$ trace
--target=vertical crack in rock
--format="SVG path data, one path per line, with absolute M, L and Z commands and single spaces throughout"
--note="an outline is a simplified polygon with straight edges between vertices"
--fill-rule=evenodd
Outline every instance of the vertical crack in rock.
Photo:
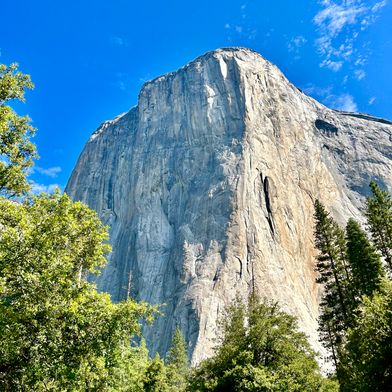
M 242 273 L 243 265 L 241 259 L 237 256 L 235 256 L 239 263 L 239 268 L 240 266 L 238 274 L 239 275 L 239 279 L 242 279 Z
M 263 187 L 265 199 L 267 214 L 267 218 L 270 229 L 273 236 L 275 235 L 275 231 L 274 226 L 272 208 L 271 204 L 270 189 L 270 180 L 268 176 L 265 176 L 263 184 Z

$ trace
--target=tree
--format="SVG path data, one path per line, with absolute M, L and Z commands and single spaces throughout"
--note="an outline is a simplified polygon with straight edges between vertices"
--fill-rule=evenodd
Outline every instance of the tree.
M 172 341 L 170 350 L 169 350 L 166 363 L 167 365 L 168 382 L 172 390 L 177 392 L 186 391 L 187 380 L 189 373 L 189 368 L 187 350 L 185 341 L 180 329 L 177 327 L 174 333 Z
M 392 199 L 390 194 L 379 187 L 376 182 L 373 181 L 369 184 L 373 195 L 367 198 L 365 216 L 366 214 L 368 226 L 372 236 L 372 239 L 376 247 L 380 252 L 387 264 L 390 274 L 392 274 Z
M 116 375 L 125 348 L 129 348 L 130 340 L 140 332 L 139 318 L 151 319 L 152 309 L 144 304 L 138 304 L 131 300 L 124 301 L 117 304 L 112 303 L 108 294 L 97 292 L 95 286 L 86 280 L 86 275 L 97 272 L 106 262 L 105 256 L 110 250 L 107 240 L 107 228 L 102 225 L 95 212 L 82 203 L 73 201 L 58 192 L 53 195 L 42 194 L 18 204 L 0 197 L 0 389 L 6 391 L 68 390 L 73 391 L 98 390 L 116 390 L 117 380 Z
M 135 345 L 135 344 L 130 345 L 127 341 L 122 348 L 118 351 L 118 356 L 116 359 L 118 366 L 113 367 L 111 375 L 113 392 L 144 392 L 144 386 L 147 370 L 150 364 L 150 361 L 146 344 L 144 339 L 142 337 L 140 344 Z
M 360 306 L 355 325 L 349 332 L 345 355 L 343 359 L 343 364 L 346 369 L 347 378 L 344 383 L 348 386 L 343 391 L 374 392 L 386 392 L 391 390 L 392 382 L 392 362 L 391 358 L 392 346 L 392 282 L 384 280 L 379 292 L 377 292 L 371 297 L 366 296 Z
M 380 258 L 372 244 L 370 243 L 366 234 L 361 228 L 359 224 L 353 219 L 349 219 L 346 227 L 347 249 L 347 254 L 352 273 L 351 292 L 355 293 L 355 299 L 356 307 L 363 295 L 371 296 L 374 292 L 380 288 L 381 283 L 384 273 Z
M 340 384 L 340 391 L 389 391 L 392 384 L 392 367 L 389 355 L 392 348 L 392 290 L 391 282 L 386 281 L 381 259 L 376 249 L 370 242 L 366 234 L 354 219 L 349 219 L 346 228 L 346 245 L 341 239 L 340 231 L 334 229 L 335 224 L 320 203 L 316 203 L 316 243 L 319 253 L 317 266 L 320 273 L 319 282 L 326 284 L 321 304 L 321 315 L 319 321 L 321 337 L 325 346 L 331 349 L 336 368 L 336 374 Z M 389 195 L 375 184 L 371 183 L 373 197 L 368 198 L 366 214 L 374 242 L 381 254 L 388 261 L 389 214 L 391 213 L 391 200 Z M 339 262 L 341 266 L 336 275 L 340 278 L 343 296 L 345 303 L 346 315 L 339 313 L 340 293 L 334 292 L 334 286 L 329 284 L 329 278 L 336 280 L 333 269 Z M 338 257 L 344 254 L 349 273 L 348 279 L 344 279 L 346 272 L 343 264 L 344 258 Z M 345 252 L 339 251 L 344 246 Z
M 190 385 L 190 389 L 194 391 L 286 391 L 337 391 L 337 384 L 321 376 L 315 358 L 315 354 L 310 347 L 305 335 L 298 331 L 296 318 L 282 312 L 276 304 L 261 301 L 256 297 L 252 297 L 247 307 L 239 301 L 232 304 L 228 309 L 221 323 L 223 330 L 223 339 L 221 344 L 216 350 L 215 356 L 203 362 L 192 374 Z
M 164 362 L 160 357 L 158 352 L 155 357 L 150 362 L 145 374 L 144 389 L 145 392 L 168 392 L 170 391 L 167 378 L 166 369 Z
M 320 339 L 325 347 L 330 351 L 332 359 L 336 368 L 339 366 L 339 354 L 342 345 L 344 333 L 350 324 L 350 309 L 352 302 L 352 293 L 349 292 L 351 277 L 351 272 L 350 267 L 347 262 L 347 253 L 345 236 L 344 232 L 325 209 L 323 205 L 316 199 L 315 206 L 315 245 L 319 252 L 317 256 L 316 268 L 318 275 L 316 282 L 323 285 L 323 295 L 320 304 L 321 312 L 319 320 L 319 325 Z
M 32 89 L 33 85 L 29 76 L 18 71 L 18 64 L 12 64 L 9 67 L 0 63 L 0 196 L 5 195 L 9 197 L 18 196 L 23 194 L 29 190 L 29 185 L 27 179 L 28 170 L 36 156 L 36 147 L 30 140 L 36 130 L 30 125 L 30 118 L 27 116 L 18 116 L 14 110 L 7 103 L 14 100 L 24 101 L 25 89 Z

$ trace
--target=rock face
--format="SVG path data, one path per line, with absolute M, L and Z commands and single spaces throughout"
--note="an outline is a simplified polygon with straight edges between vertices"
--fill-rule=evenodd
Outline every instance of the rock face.
M 138 104 L 128 112 L 102 124 L 89 139 L 70 178 L 66 191 L 74 200 L 81 200 L 97 211 L 105 223 L 109 225 L 113 252 L 106 267 L 97 279 L 98 288 L 110 293 L 115 301 L 126 298 L 129 286 L 134 297 L 155 304 L 164 304 L 165 317 L 159 317 L 152 327 L 144 327 L 144 333 L 150 348 L 163 354 L 167 351 L 175 327 L 180 326 L 189 345 L 189 353 L 195 363 L 211 354 L 218 331 L 216 321 L 226 305 L 237 295 L 246 298 L 253 290 L 265 297 L 278 300 L 283 309 L 298 316 L 300 325 L 318 350 L 317 325 L 319 290 L 315 283 L 313 235 L 313 201 L 318 197 L 342 224 L 351 216 L 361 219 L 360 209 L 370 178 L 392 190 L 392 122 L 365 115 L 341 112 L 329 109 L 304 94 L 287 80 L 279 69 L 249 49 L 231 48 L 216 50 L 198 58 L 179 70 L 146 83 L 140 92 Z

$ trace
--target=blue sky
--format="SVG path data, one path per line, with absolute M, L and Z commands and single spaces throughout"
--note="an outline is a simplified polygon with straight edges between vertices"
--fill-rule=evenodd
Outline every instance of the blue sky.
M 15 0 L 2 3 L 2 22 L 0 26 L 0 63 L 18 62 L 22 71 L 30 74 L 36 86 L 35 90 L 27 94 L 27 103 L 14 106 L 20 114 L 29 114 L 38 130 L 35 138 L 41 158 L 31 176 L 35 191 L 52 189 L 57 184 L 63 188 L 87 139 L 100 123 L 125 111 L 137 103 L 137 96 L 143 82 L 164 73 L 174 70 L 207 51 L 226 46 L 243 46 L 252 48 L 277 65 L 292 82 L 309 94 L 330 107 L 351 111 L 358 111 L 392 119 L 392 1 L 332 0 L 314 1 L 296 0 L 188 1 L 67 0 Z

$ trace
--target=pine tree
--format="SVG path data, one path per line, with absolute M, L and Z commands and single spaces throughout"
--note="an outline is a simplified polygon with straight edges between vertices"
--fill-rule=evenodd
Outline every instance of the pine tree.
M 347 261 L 346 248 L 346 244 L 344 232 L 334 220 L 333 220 L 320 202 L 316 199 L 315 206 L 315 245 L 319 252 L 317 259 L 316 269 L 319 275 L 316 280 L 318 283 L 323 285 L 324 291 L 320 305 L 321 311 L 319 322 L 320 339 L 325 347 L 330 350 L 332 359 L 337 368 L 338 365 L 339 354 L 343 340 L 344 332 L 348 327 L 350 323 L 350 313 L 351 295 L 348 290 L 351 279 L 351 272 Z
M 151 361 L 148 367 L 146 372 L 145 379 L 143 387 L 143 391 L 148 392 L 168 392 L 170 391 L 167 378 L 166 368 L 163 361 L 160 357 L 158 353 Z
M 351 284 L 351 290 L 355 295 L 355 301 L 357 305 L 360 301 L 363 295 L 371 296 L 380 287 L 382 278 L 384 275 L 380 257 L 374 247 L 370 242 L 366 234 L 361 228 L 359 224 L 353 219 L 349 219 L 346 227 L 347 249 L 347 254 L 351 269 L 353 278 Z
M 167 364 L 168 380 L 171 387 L 173 391 L 180 392 L 186 390 L 187 379 L 189 374 L 188 358 L 185 341 L 180 329 L 177 327 L 173 336 L 171 347 L 168 354 L 167 359 Z
M 317 279 L 317 283 L 325 284 L 327 287 L 332 286 L 336 289 L 342 313 L 345 319 L 348 312 L 345 295 L 345 288 L 350 278 L 350 272 L 346 257 L 346 246 L 344 233 L 337 223 L 333 220 L 320 202 L 316 199 L 315 206 L 315 218 L 316 222 L 315 233 L 315 243 L 316 247 L 319 251 L 317 258 L 317 271 L 319 275 Z
M 376 247 L 380 252 L 387 264 L 390 274 L 392 274 L 392 199 L 390 194 L 379 187 L 376 182 L 373 181 L 369 184 L 373 195 L 367 199 L 366 206 L 366 214 L 368 226 L 372 236 L 372 239 Z

